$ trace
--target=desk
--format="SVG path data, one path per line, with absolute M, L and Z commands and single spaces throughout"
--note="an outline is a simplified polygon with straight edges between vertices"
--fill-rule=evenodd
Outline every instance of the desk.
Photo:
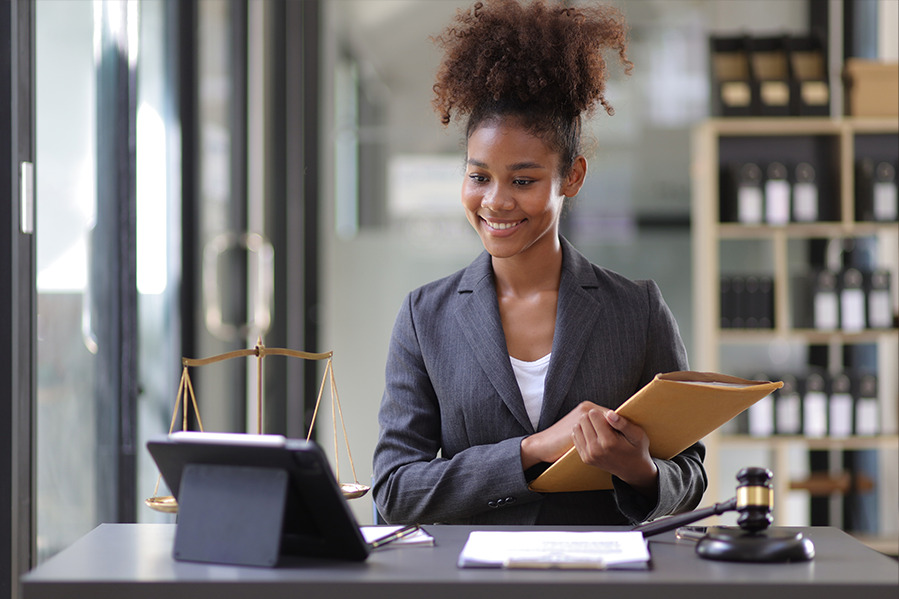
M 274 569 L 176 562 L 171 556 L 175 524 L 104 524 L 21 578 L 24 599 L 56 599 L 76 597 L 146 599 L 216 598 L 315 599 L 459 599 L 571 599 L 605 597 L 681 599 L 713 598 L 742 599 L 824 599 L 832 597 L 896 598 L 899 591 L 899 563 L 870 549 L 836 528 L 800 529 L 815 543 L 817 555 L 814 561 L 796 564 L 737 564 L 704 560 L 695 555 L 693 541 L 676 540 L 672 532 L 650 538 L 652 569 L 645 571 L 553 571 L 458 569 L 455 562 L 472 526 L 426 526 L 426 530 L 435 538 L 435 547 L 387 547 L 372 554 L 364 564 L 298 560 Z M 511 527 L 481 527 L 492 531 Z

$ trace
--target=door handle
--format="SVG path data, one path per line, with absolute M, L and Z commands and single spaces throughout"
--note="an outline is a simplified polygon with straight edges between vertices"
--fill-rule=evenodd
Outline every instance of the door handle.
M 264 335 L 270 329 L 274 271 L 273 247 L 263 236 L 255 233 L 224 233 L 211 240 L 205 247 L 203 253 L 202 279 L 203 299 L 206 327 L 213 336 L 224 341 L 232 341 Z M 224 322 L 221 297 L 222 290 L 218 280 L 218 266 L 223 252 L 242 248 L 248 255 L 247 270 L 248 305 L 246 322 L 240 323 Z

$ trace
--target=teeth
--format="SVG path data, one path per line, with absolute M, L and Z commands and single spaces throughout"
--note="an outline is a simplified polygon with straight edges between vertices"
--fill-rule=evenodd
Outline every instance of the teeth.
M 485 221 L 491 228 L 498 230 L 503 230 L 511 228 L 517 225 L 519 223 L 499 223 L 495 222 Z

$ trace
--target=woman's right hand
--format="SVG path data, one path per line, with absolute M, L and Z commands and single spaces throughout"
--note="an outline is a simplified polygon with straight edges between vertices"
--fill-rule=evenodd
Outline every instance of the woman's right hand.
M 572 436 L 575 427 L 583 416 L 593 408 L 600 408 L 595 403 L 585 401 L 581 403 L 561 419 L 548 428 L 544 430 L 524 438 L 521 443 L 521 456 L 522 466 L 525 470 L 541 462 L 553 463 L 575 445 Z

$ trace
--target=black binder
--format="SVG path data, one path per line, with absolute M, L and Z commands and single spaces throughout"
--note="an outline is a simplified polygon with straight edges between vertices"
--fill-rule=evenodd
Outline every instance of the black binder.
M 899 219 L 899 188 L 897 188 L 896 167 L 888 161 L 879 161 L 869 157 L 864 157 L 857 161 L 855 169 L 855 191 L 856 221 L 867 221 L 893 222 Z
M 740 275 L 731 277 L 730 286 L 730 290 L 731 302 L 730 307 L 731 313 L 730 324 L 731 328 L 746 328 L 746 322 L 747 304 L 746 281 L 745 276 Z
M 840 296 L 840 317 L 841 329 L 848 332 L 857 332 L 866 328 L 866 303 L 863 285 L 864 277 L 858 269 L 848 268 L 841 273 Z
M 725 275 L 720 276 L 720 305 L 719 309 L 720 325 L 721 329 L 728 328 L 732 328 L 732 324 L 735 313 L 735 299 L 733 293 L 732 283 L 733 277 Z
M 736 221 L 745 224 L 760 224 L 764 219 L 764 201 L 765 203 L 762 169 L 754 163 L 747 163 L 740 166 L 736 181 Z
M 897 197 L 899 189 L 897 189 L 896 168 L 888 162 L 883 161 L 876 164 L 874 171 L 874 177 L 872 193 L 873 213 L 873 219 L 877 221 L 886 222 L 896 221 L 899 216 L 899 201 Z
M 865 293 L 867 301 L 867 326 L 872 329 L 882 329 L 891 328 L 895 326 L 890 294 L 891 274 L 889 270 L 876 270 L 865 274 Z
M 744 328 L 756 329 L 760 327 L 759 315 L 761 307 L 759 277 L 754 275 L 748 275 L 743 278 L 743 286 L 744 300 L 741 305 L 743 324 Z
M 862 436 L 873 436 L 881 433 L 877 375 L 866 373 L 856 377 L 856 396 L 855 425 L 854 434 Z
M 855 220 L 866 221 L 895 222 L 899 217 L 899 189 L 896 185 L 896 166 L 886 161 L 864 157 L 855 162 Z
M 834 330 L 838 328 L 840 323 L 839 316 L 840 312 L 837 274 L 827 269 L 823 269 L 812 275 L 812 303 L 813 327 L 820 330 Z
M 831 438 L 844 438 L 854 434 L 855 401 L 853 397 L 850 377 L 844 373 L 839 373 L 832 378 L 828 406 L 828 420 L 829 424 L 828 433 Z
M 802 397 L 798 378 L 792 375 L 784 375 L 779 377 L 783 383 L 783 387 L 775 392 L 775 432 L 779 435 L 798 435 L 802 433 Z
M 759 278 L 759 289 L 757 301 L 757 315 L 759 324 L 759 328 L 770 329 L 775 327 L 774 288 L 774 280 L 773 276 L 761 275 Z
M 803 433 L 806 437 L 817 438 L 826 437 L 828 433 L 828 382 L 823 373 L 813 372 L 806 377 L 802 408 L 803 420 Z
M 788 176 L 788 169 L 783 163 L 775 161 L 768 164 L 766 171 L 765 192 L 765 219 L 768 224 L 775 225 L 787 224 L 790 220 L 791 202 L 792 191 Z
M 819 204 L 819 197 L 815 169 L 810 163 L 803 162 L 796 165 L 794 175 L 792 210 L 792 217 L 795 222 L 814 222 L 819 220 L 821 211 Z
M 753 404 L 746 410 L 747 418 L 747 431 L 749 435 L 756 437 L 767 437 L 773 435 L 775 431 L 775 408 L 777 389 L 772 393 Z M 752 376 L 752 380 L 759 380 L 764 381 L 777 379 L 764 373 L 758 373 Z
M 869 157 L 862 157 L 855 163 L 855 219 L 858 221 L 875 221 L 875 181 L 877 161 Z

